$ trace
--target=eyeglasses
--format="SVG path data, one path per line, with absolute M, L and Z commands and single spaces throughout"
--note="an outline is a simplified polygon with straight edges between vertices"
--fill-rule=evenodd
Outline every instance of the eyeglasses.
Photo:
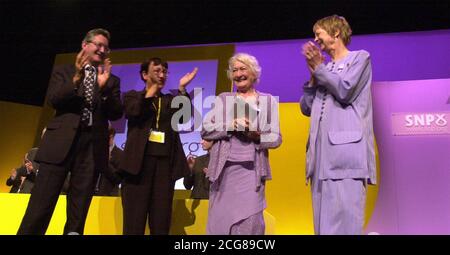
M 159 75 L 161 72 L 164 76 L 168 76 L 169 74 L 168 70 L 166 69 L 156 69 L 158 70 L 153 70 L 153 72 L 157 75 Z
M 109 54 L 111 52 L 110 48 L 106 45 L 105 44 L 92 41 L 88 41 L 88 43 L 91 43 L 97 47 L 97 49 L 101 49 L 103 47 L 106 54 Z

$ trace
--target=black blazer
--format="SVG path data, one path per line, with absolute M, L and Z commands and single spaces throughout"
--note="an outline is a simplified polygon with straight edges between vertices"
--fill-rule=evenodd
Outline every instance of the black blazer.
M 204 168 L 208 168 L 210 157 L 209 153 L 204 155 L 197 157 L 191 173 L 184 178 L 183 183 L 186 189 L 190 190 L 193 186 L 191 193 L 191 198 L 198 199 L 208 199 L 209 197 L 210 182 L 203 171 Z
M 111 156 L 110 156 L 108 168 L 100 177 L 98 185 L 99 185 L 96 195 L 103 196 L 119 196 L 119 185 L 122 180 L 122 178 L 119 172 L 120 159 L 122 156 L 123 151 L 116 146 L 114 146 L 111 152 Z
M 137 175 L 141 170 L 150 128 L 156 117 L 156 113 L 152 105 L 150 98 L 145 98 L 145 90 L 141 91 L 132 90 L 124 94 L 124 108 L 125 116 L 128 120 L 128 126 L 127 139 L 124 150 L 123 156 L 120 163 L 120 169 L 130 174 Z M 171 141 L 170 152 L 170 159 L 171 165 L 170 170 L 174 181 L 185 176 L 189 173 L 186 157 L 184 153 L 178 131 L 171 130 L 165 135 L 171 137 L 166 140 Z M 162 101 L 161 105 L 162 111 L 171 111 L 171 115 L 179 109 L 174 109 L 170 108 L 173 96 L 169 94 L 161 94 Z
M 8 186 L 12 186 L 10 190 L 10 193 L 17 193 L 19 188 L 21 184 L 21 177 L 26 177 L 27 175 L 27 171 L 25 166 L 23 165 L 20 167 L 15 169 L 16 173 L 16 177 L 14 180 L 9 177 L 6 182 L 7 187 Z
M 72 80 L 75 73 L 75 65 L 62 65 L 54 67 L 49 84 L 47 95 L 48 102 L 55 110 L 55 117 L 47 124 L 47 129 L 40 144 L 35 160 L 39 162 L 43 162 L 53 164 L 61 164 L 65 159 L 71 147 L 80 124 L 80 118 L 84 100 L 82 93 L 82 85 L 76 90 Z M 123 114 L 123 107 L 120 98 L 120 80 L 117 76 L 111 75 L 104 88 L 100 91 L 96 83 L 94 87 L 93 105 L 93 124 L 92 129 L 94 150 L 94 160 L 95 168 L 104 171 L 108 165 L 108 120 L 112 121 L 120 118 Z
M 28 172 L 24 164 L 19 167 L 15 169 L 16 173 L 16 177 L 13 181 L 10 176 L 6 182 L 7 187 L 8 186 L 12 186 L 10 192 L 11 193 L 18 193 L 19 189 L 20 188 L 21 188 L 20 193 L 30 193 L 32 188 L 33 188 L 36 175 L 36 171 L 39 169 L 39 165 L 35 160 L 35 156 L 38 150 L 38 148 L 31 148 L 27 153 L 27 159 L 32 163 L 34 170 L 35 168 L 34 172 L 28 173 Z M 22 183 L 21 177 L 25 177 L 26 178 L 24 182 Z
M 26 168 L 24 165 L 16 169 L 16 177 L 13 181 L 10 176 L 6 182 L 7 187 L 8 186 L 12 186 L 10 190 L 10 193 L 31 193 L 32 189 L 34 186 L 35 179 L 36 175 L 34 172 L 28 173 Z M 26 178 L 24 179 L 26 180 L 22 181 L 22 177 Z

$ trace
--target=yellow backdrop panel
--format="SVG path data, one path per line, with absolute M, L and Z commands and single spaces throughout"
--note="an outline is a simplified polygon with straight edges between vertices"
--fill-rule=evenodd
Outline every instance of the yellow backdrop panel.
M 18 167 L 23 163 L 24 155 L 33 147 L 33 143 L 38 132 L 37 128 L 41 115 L 42 107 L 33 106 L 0 101 L 0 114 L 2 121 L 0 136 L 0 188 L 0 192 L 9 192 L 10 187 L 6 186 L 6 180 L 10 175 L 12 169 Z
M 306 145 L 309 127 L 309 118 L 301 114 L 299 104 L 297 103 L 280 103 L 280 119 L 281 131 L 283 138 L 283 143 L 279 148 L 270 152 L 270 161 L 272 169 L 273 180 L 268 182 L 266 192 L 268 205 L 267 210 L 276 218 L 276 234 L 313 234 L 313 226 L 312 205 L 310 187 L 306 185 L 305 176 L 305 163 Z M 378 186 L 369 186 L 368 191 L 366 211 L 366 222 L 368 221 L 375 205 Z

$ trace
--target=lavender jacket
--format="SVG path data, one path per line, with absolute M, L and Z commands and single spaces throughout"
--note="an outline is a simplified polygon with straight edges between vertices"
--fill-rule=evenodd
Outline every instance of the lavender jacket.
M 205 117 L 203 124 L 203 130 L 201 133 L 202 139 L 213 140 L 214 144 L 210 151 L 210 159 L 207 176 L 211 182 L 215 182 L 219 177 L 229 156 L 231 149 L 231 145 L 230 141 L 232 128 L 232 119 L 228 113 L 233 112 L 235 93 L 225 92 L 216 97 L 213 108 Z M 258 104 L 259 112 L 257 116 L 259 125 L 258 130 L 261 131 L 261 142 L 255 145 L 255 166 L 257 181 L 257 189 L 267 180 L 272 179 L 268 156 L 268 149 L 272 148 L 276 148 L 280 146 L 282 141 L 279 125 L 278 102 L 276 98 L 268 94 L 258 92 Z
M 306 161 L 307 159 L 306 174 L 307 181 L 315 173 L 319 173 L 319 179 L 365 178 L 372 184 L 376 184 L 376 170 L 372 113 L 372 102 L 371 93 L 372 71 L 369 52 L 362 51 L 352 51 L 343 59 L 336 62 L 330 62 L 326 65 L 321 64 L 313 74 L 314 80 L 314 86 L 310 87 L 305 84 L 304 93 L 300 100 L 301 112 L 311 118 Z M 319 128 L 322 134 L 318 137 Z M 316 149 L 316 145 L 321 146 Z

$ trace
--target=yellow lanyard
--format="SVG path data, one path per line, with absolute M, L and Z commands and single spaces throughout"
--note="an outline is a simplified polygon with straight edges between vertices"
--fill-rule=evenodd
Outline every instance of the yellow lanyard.
M 159 99 L 158 102 L 157 114 L 156 121 L 156 130 L 160 129 L 159 128 L 159 123 L 161 108 L 161 97 L 157 98 Z M 152 102 L 153 105 L 156 111 L 156 105 Z

